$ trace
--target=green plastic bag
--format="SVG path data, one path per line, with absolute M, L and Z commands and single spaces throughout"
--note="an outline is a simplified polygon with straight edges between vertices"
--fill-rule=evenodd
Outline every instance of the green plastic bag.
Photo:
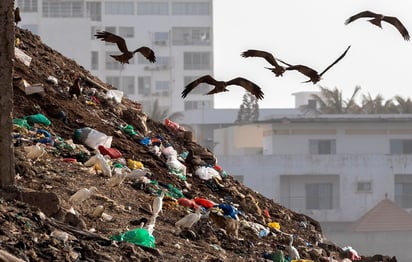
M 21 127 L 23 127 L 27 129 L 31 129 L 31 127 L 28 123 L 26 119 L 16 118 L 14 119 L 13 120 L 13 124 L 17 125 Z
M 132 230 L 131 230 L 120 234 L 111 236 L 110 239 L 117 241 L 124 241 L 129 242 L 134 244 L 151 248 L 155 248 L 155 237 L 149 233 L 147 229 L 143 228 L 137 228 Z
M 39 114 L 32 115 L 24 117 L 25 120 L 31 125 L 35 123 L 39 123 L 44 125 L 47 126 L 51 125 L 51 121 L 45 116 L 44 115 L 39 113 Z
M 133 127 L 134 126 L 129 125 L 128 125 L 124 127 L 122 127 L 122 129 L 126 134 L 133 135 L 131 136 L 137 135 L 137 131 L 136 133 Z

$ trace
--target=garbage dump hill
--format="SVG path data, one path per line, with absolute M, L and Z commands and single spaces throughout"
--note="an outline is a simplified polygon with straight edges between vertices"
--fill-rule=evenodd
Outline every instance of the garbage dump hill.
M 356 247 L 340 247 L 325 238 L 317 221 L 303 214 L 295 213 L 239 183 L 221 166 L 212 152 L 193 141 L 192 134 L 168 119 L 163 123 L 152 120 L 137 103 L 119 95 L 116 89 L 97 78 L 84 68 L 43 43 L 39 37 L 26 30 L 16 28 L 16 58 L 14 64 L 13 86 L 14 90 L 13 135 L 16 169 L 15 184 L 22 192 L 13 199 L 2 198 L 0 202 L 0 261 L 7 261 L 307 261 L 396 261 L 395 257 L 384 255 L 366 257 L 356 253 Z

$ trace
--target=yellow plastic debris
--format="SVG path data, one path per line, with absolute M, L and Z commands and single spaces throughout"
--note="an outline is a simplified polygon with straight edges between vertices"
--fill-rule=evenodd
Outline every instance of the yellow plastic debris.
M 134 170 L 135 169 L 143 169 L 144 167 L 142 162 L 130 159 L 127 160 L 127 165 L 130 169 Z
M 267 225 L 271 228 L 275 229 L 280 230 L 280 224 L 277 222 L 269 222 Z

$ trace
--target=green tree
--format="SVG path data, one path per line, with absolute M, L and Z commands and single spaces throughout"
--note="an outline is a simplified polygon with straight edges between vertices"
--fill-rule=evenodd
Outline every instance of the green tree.
M 408 113 L 412 113 L 412 100 L 409 98 L 404 98 L 398 95 L 394 97 L 394 99 L 396 103 L 395 108 L 396 106 L 397 113 L 404 114 Z
M 362 95 L 362 113 L 369 114 L 380 114 L 397 113 L 397 110 L 392 100 L 392 99 L 387 100 L 385 101 L 382 95 L 378 94 L 373 98 L 368 92 L 368 95 Z
M 257 121 L 259 118 L 259 106 L 257 98 L 252 94 L 248 92 L 244 94 L 243 98 L 243 102 L 240 106 L 240 108 L 238 112 L 237 121 L 236 119 L 235 123 L 249 123 Z
M 316 102 L 316 106 L 310 105 L 305 105 L 300 108 L 306 113 L 325 114 L 338 114 L 355 113 L 359 113 L 361 109 L 359 105 L 355 101 L 357 93 L 361 90 L 360 86 L 356 86 L 352 95 L 349 99 L 345 100 L 344 101 L 342 91 L 336 88 L 330 89 L 320 86 L 321 94 L 313 94 L 312 97 Z

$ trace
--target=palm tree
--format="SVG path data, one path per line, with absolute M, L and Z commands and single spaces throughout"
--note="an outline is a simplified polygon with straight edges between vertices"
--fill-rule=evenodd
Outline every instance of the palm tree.
M 352 95 L 349 99 L 345 101 L 342 96 L 342 91 L 338 90 L 336 87 L 332 90 L 325 87 L 319 86 L 321 93 L 319 94 L 313 94 L 312 97 L 316 102 L 316 107 L 305 105 L 300 108 L 306 113 L 325 114 L 337 114 L 356 113 L 360 113 L 360 107 L 356 104 L 355 100 L 356 96 L 360 89 L 360 86 L 356 86 L 354 91 Z
M 148 115 L 151 119 L 159 122 L 163 122 L 165 118 L 167 118 L 173 121 L 184 116 L 183 115 L 181 112 L 176 112 L 169 115 L 168 109 L 162 109 L 160 108 L 158 99 L 156 99 L 153 104 L 152 110 L 151 111 Z
M 392 99 L 387 100 L 385 101 L 382 95 L 378 94 L 374 99 L 368 92 L 368 95 L 362 95 L 362 113 L 369 114 L 382 114 L 395 113 L 397 112 L 394 104 L 392 100 Z
M 394 97 L 394 98 L 397 104 L 395 106 L 397 110 L 397 113 L 403 114 L 404 113 L 412 113 L 412 101 L 410 98 L 406 98 L 406 99 L 398 95 Z

